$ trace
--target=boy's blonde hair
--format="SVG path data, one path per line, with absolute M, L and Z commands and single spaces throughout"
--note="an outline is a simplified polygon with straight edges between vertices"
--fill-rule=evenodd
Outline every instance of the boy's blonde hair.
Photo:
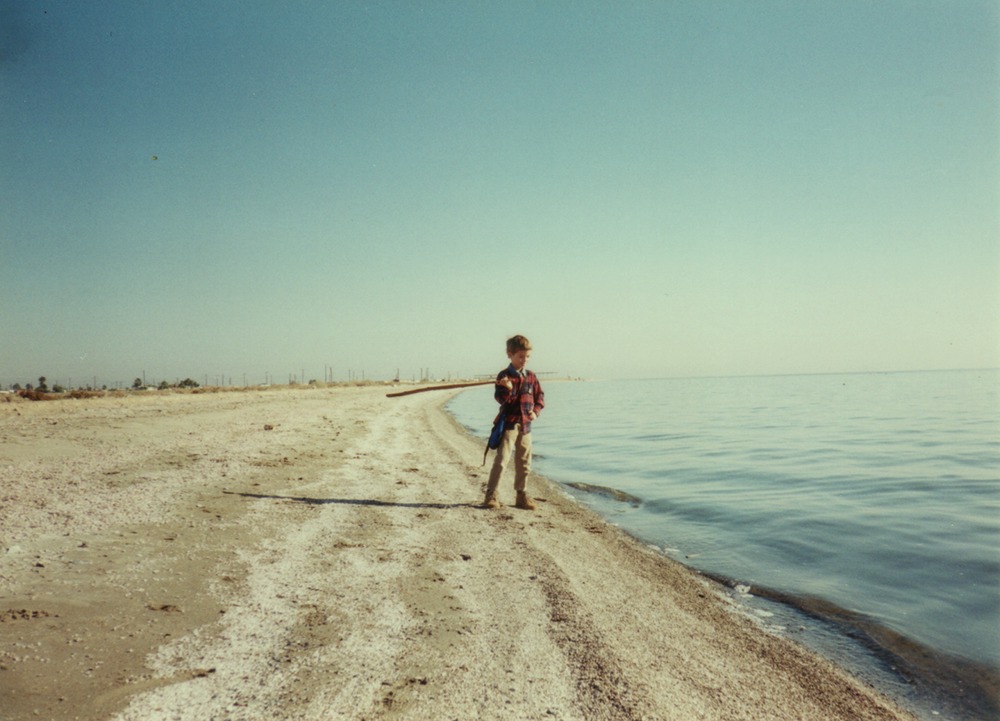
M 530 342 L 524 335 L 515 335 L 506 341 L 507 353 L 515 353 L 519 351 L 529 351 L 533 349 Z

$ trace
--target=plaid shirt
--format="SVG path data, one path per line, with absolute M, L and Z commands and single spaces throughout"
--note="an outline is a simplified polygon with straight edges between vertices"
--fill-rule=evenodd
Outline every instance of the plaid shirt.
M 500 385 L 495 386 L 495 398 L 502 406 L 500 413 L 505 413 L 505 423 L 508 428 L 517 423 L 521 424 L 522 432 L 531 433 L 531 419 L 530 415 L 532 411 L 538 416 L 544 406 L 544 394 L 537 376 L 532 371 L 525 369 L 523 375 L 510 366 L 497 375 L 497 382 L 501 381 L 505 377 L 510 378 L 513 384 L 513 388 L 509 390 L 504 386 Z

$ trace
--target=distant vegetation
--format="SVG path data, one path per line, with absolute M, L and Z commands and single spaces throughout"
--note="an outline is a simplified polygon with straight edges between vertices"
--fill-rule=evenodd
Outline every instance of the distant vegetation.
M 90 385 L 68 388 L 56 383 L 49 386 L 47 376 L 39 376 L 37 384 L 27 383 L 23 386 L 19 383 L 13 383 L 6 390 L 0 389 L 0 402 L 8 402 L 21 399 L 36 401 L 104 397 L 121 397 L 152 392 L 181 393 L 211 393 L 309 388 L 314 389 L 366 386 L 396 386 L 400 383 L 398 379 L 381 381 L 361 379 L 342 381 L 320 381 L 313 379 L 304 384 L 292 379 L 287 384 L 209 385 L 203 386 L 190 377 L 171 383 L 165 380 L 146 383 L 142 377 L 136 377 L 130 386 L 120 383 L 114 389 L 104 385 L 97 387 Z M 430 379 L 422 379 L 417 385 L 428 383 Z
M 87 398 L 107 396 L 121 397 L 130 392 L 152 390 L 153 388 L 144 384 L 142 378 L 136 378 L 129 390 L 115 389 L 109 390 L 106 385 L 98 389 L 90 386 L 68 389 L 57 383 L 49 387 L 46 376 L 40 376 L 36 385 L 28 383 L 23 386 L 19 383 L 15 383 L 10 386 L 10 390 L 17 397 L 33 400 L 56 400 L 64 398 Z M 165 391 L 175 390 L 180 391 L 192 391 L 200 388 L 200 384 L 189 377 L 173 384 L 162 380 L 154 390 Z

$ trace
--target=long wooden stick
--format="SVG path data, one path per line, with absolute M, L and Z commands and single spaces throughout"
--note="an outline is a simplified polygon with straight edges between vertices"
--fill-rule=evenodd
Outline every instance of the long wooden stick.
M 482 381 L 477 381 L 443 385 L 421 387 L 398 392 L 388 393 L 385 395 L 391 398 L 429 391 L 443 390 L 484 385 L 490 385 L 496 382 L 493 380 L 486 380 Z

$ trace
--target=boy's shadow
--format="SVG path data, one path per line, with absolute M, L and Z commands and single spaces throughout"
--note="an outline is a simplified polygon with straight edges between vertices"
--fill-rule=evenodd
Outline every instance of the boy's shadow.
M 393 507 L 423 509 L 439 509 L 476 508 L 476 503 L 417 503 L 385 501 L 374 499 L 327 498 L 319 498 L 288 496 L 230 491 L 224 490 L 223 493 L 229 495 L 236 495 L 248 498 L 292 501 L 305 504 L 318 506 L 330 504 L 367 506 L 380 507 Z

